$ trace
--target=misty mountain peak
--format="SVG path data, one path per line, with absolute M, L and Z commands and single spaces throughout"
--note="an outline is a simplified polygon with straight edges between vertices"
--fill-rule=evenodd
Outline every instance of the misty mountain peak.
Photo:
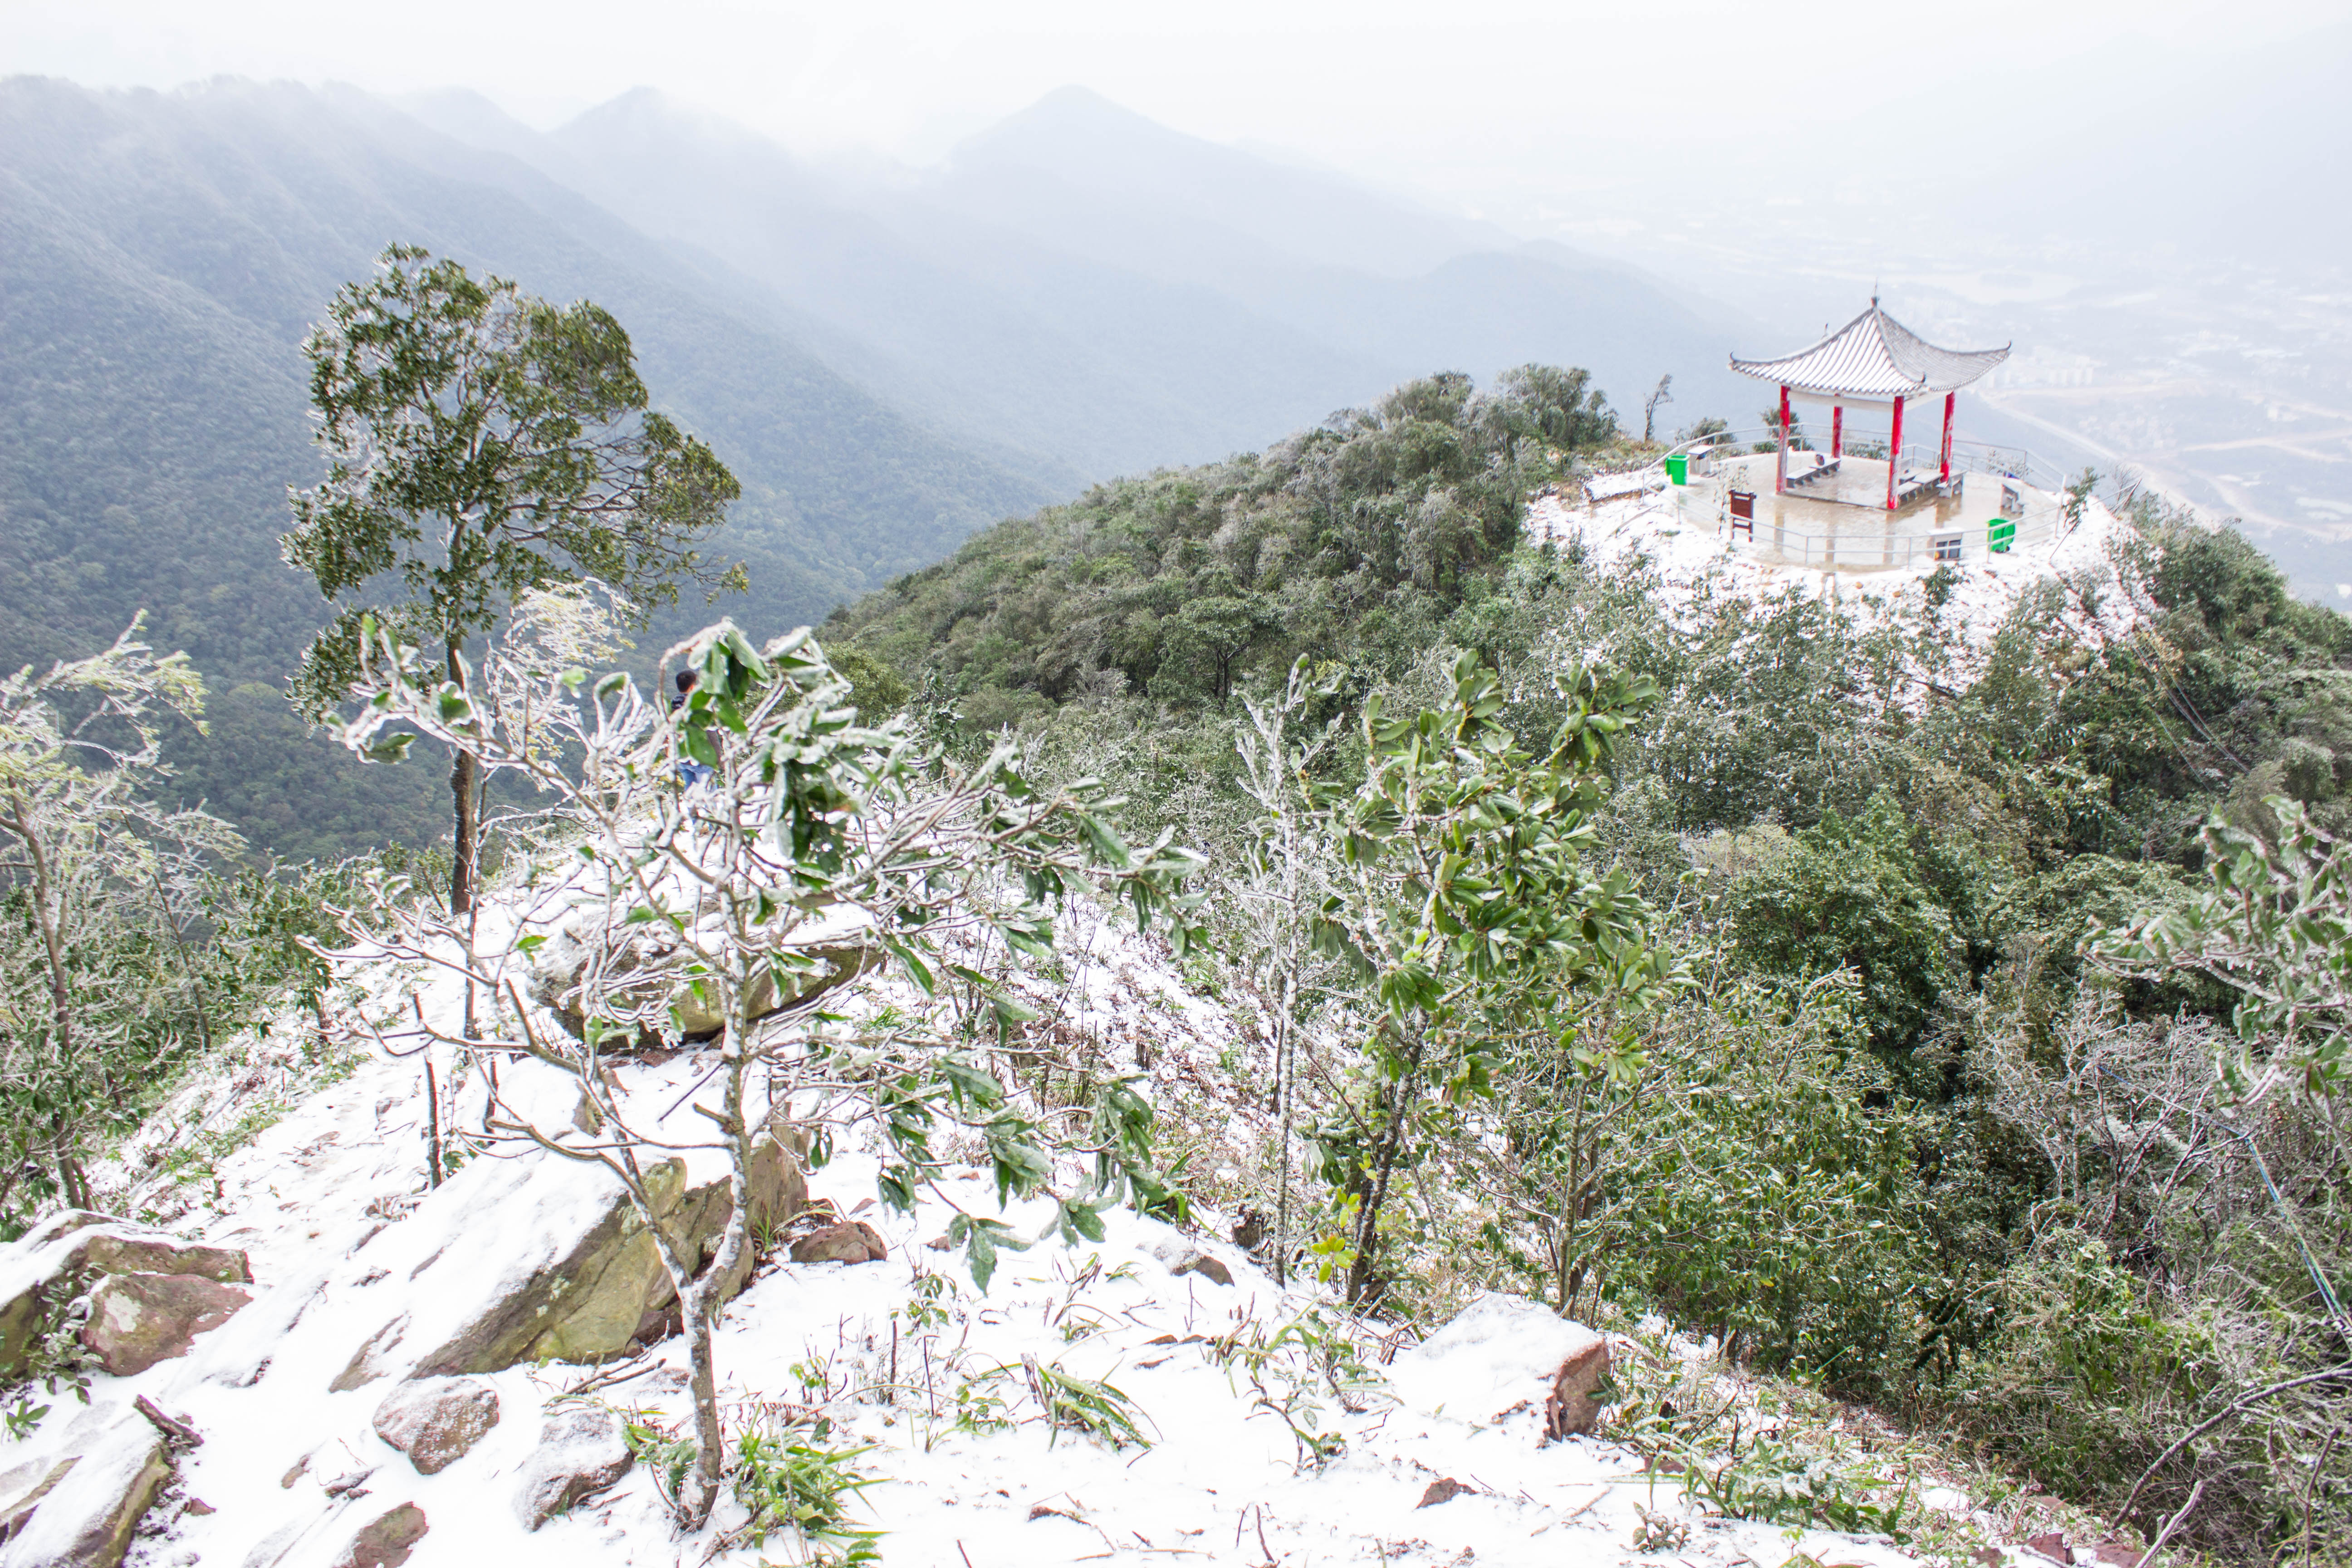
M 675 142 L 690 142 L 717 147 L 754 145 L 780 158 L 788 157 L 783 149 L 746 126 L 682 100 L 655 87 L 640 85 L 582 112 L 552 132 L 557 140 L 580 150 L 652 140 Z
M 1123 183 L 1139 174 L 1220 170 L 1228 177 L 1263 161 L 1163 125 L 1089 89 L 1073 84 L 1055 89 L 1027 107 L 959 143 L 949 158 L 950 166 L 1007 164 L 1044 168 L 1078 184 Z

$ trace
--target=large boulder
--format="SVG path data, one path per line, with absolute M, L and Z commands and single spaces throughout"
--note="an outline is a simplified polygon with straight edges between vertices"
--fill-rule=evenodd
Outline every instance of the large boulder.
M 526 1461 L 515 1505 L 517 1516 L 526 1531 L 534 1531 L 583 1500 L 619 1482 L 635 1462 L 612 1411 L 598 1405 L 572 1403 L 551 1411 L 543 1420 L 540 1446 Z
M 249 1293 L 196 1274 L 109 1274 L 90 1294 L 90 1312 L 79 1336 L 107 1373 L 120 1376 L 133 1375 L 164 1360 L 186 1354 L 195 1336 L 220 1326 L 252 1300 Z
M 91 1211 L 69 1210 L 52 1216 L 19 1240 L 0 1248 L 0 1377 L 21 1376 L 33 1342 L 42 1331 L 52 1307 L 82 1293 L 94 1276 L 142 1273 L 190 1276 L 221 1284 L 251 1283 L 247 1257 L 238 1250 L 187 1242 L 168 1234 Z
M 1594 1429 L 1601 1406 L 1596 1394 L 1608 1373 L 1609 1351 L 1605 1337 L 1524 1297 L 1488 1292 L 1420 1344 L 1397 1355 L 1389 1371 L 1391 1388 L 1408 1406 L 1428 1413 L 1443 1412 L 1476 1423 L 1494 1421 L 1528 1409 L 1542 1409 L 1545 1441 Z
M 134 1417 L 111 1428 L 61 1475 L 53 1473 L 46 1494 L 33 1500 L 30 1516 L 0 1552 L 0 1568 L 117 1568 L 131 1544 L 134 1530 L 173 1472 L 163 1436 L 143 1420 Z
M 420 1475 L 434 1475 L 464 1457 L 499 1419 L 499 1402 L 496 1390 L 474 1378 L 432 1377 L 400 1384 L 383 1400 L 373 1417 L 373 1429 L 387 1444 L 404 1454 Z
M 708 1039 L 720 1032 L 725 1021 L 699 997 L 676 965 L 677 940 L 655 926 L 637 925 L 614 934 L 602 971 L 608 984 L 642 973 L 643 980 L 622 987 L 614 1001 L 630 1008 L 656 1002 L 671 1009 L 680 1036 L 687 1040 Z M 802 951 L 813 966 L 780 993 L 772 972 L 764 972 L 752 982 L 750 1010 L 755 1019 L 802 1006 L 885 961 L 883 950 L 862 942 L 819 939 Z M 575 1038 L 586 1037 L 580 982 L 594 952 L 590 927 L 575 921 L 557 930 L 532 953 L 530 995 L 548 1008 Z M 625 1044 L 608 1040 L 606 1050 Z
M 446 1318 L 421 1354 L 414 1351 L 409 1324 L 397 1318 L 375 1331 L 330 1386 L 341 1392 L 403 1369 L 420 1378 L 493 1373 L 527 1361 L 596 1362 L 626 1352 L 650 1323 L 663 1321 L 677 1295 L 655 1237 L 634 1203 L 615 1186 L 607 1198 L 569 1212 L 573 1228 L 554 1235 L 544 1263 L 505 1281 L 492 1299 L 449 1331 Z M 734 1207 L 729 1182 L 721 1179 L 688 1188 L 684 1162 L 673 1159 L 647 1169 L 646 1180 L 660 1222 L 681 1251 L 699 1261 L 709 1258 Z M 772 1234 L 800 1211 L 808 1197 L 797 1132 L 764 1133 L 754 1146 L 751 1221 L 756 1231 Z M 722 1298 L 740 1289 L 755 1260 L 749 1247 L 722 1287 Z M 551 1171 L 549 1180 L 594 1180 L 593 1166 Z

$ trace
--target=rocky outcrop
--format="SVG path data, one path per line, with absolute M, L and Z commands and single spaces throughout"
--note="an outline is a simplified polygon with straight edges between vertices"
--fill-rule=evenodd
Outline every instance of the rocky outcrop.
M 622 983 L 614 1002 L 628 1008 L 656 1003 L 669 1008 L 684 1040 L 702 1040 L 717 1036 L 725 1023 L 685 981 L 673 963 L 677 942 L 653 928 L 639 925 L 612 938 L 617 950 L 607 956 L 602 968 L 607 984 Z M 751 1013 L 755 1019 L 803 1006 L 885 961 L 882 950 L 856 942 L 829 942 L 802 950 L 814 966 L 781 993 L 772 973 L 762 973 L 751 983 Z M 592 955 L 592 941 L 585 926 L 569 925 L 553 933 L 533 954 L 530 995 L 548 1008 L 575 1038 L 584 1038 L 585 1024 L 580 981 Z M 609 1051 L 626 1043 L 608 1037 L 603 1047 Z M 625 984 L 627 976 L 642 973 L 645 979 L 634 985 Z
M 5 1494 L 12 1500 L 0 1506 L 0 1542 L 5 1542 L 21 1534 L 39 1504 L 79 1462 L 78 1457 L 68 1457 L 45 1468 L 37 1465 L 25 1467 L 25 1474 L 10 1476 L 11 1484 Z M 33 1483 L 29 1490 L 17 1490 L 26 1480 Z
M 92 1449 L 51 1474 L 43 1494 L 30 1500 L 31 1512 L 6 1545 L 5 1562 L 12 1568 L 116 1568 L 130 1549 L 135 1529 L 173 1472 L 163 1436 L 136 1417 L 110 1430 Z M 21 1505 L 10 1510 L 11 1521 L 23 1513 Z
M 534 1531 L 585 1498 L 614 1486 L 625 1475 L 635 1462 L 611 1411 L 598 1406 L 569 1404 L 551 1412 L 543 1420 L 540 1446 L 526 1462 L 514 1509 L 525 1530 Z
M 332 1568 L 396 1568 L 409 1560 L 415 1545 L 428 1532 L 428 1521 L 423 1510 L 411 1501 L 392 1508 L 360 1528 L 344 1552 L 335 1561 Z
M 464 1457 L 499 1419 L 499 1401 L 496 1390 L 474 1378 L 424 1378 L 399 1385 L 379 1405 L 372 1423 L 383 1441 L 404 1454 L 420 1475 L 434 1475 Z
M 108 1373 L 131 1376 L 163 1361 L 186 1354 L 195 1336 L 218 1327 L 251 1300 L 250 1293 L 196 1274 L 132 1273 L 108 1275 L 90 1294 L 90 1313 L 79 1336 Z
M 164 1233 L 91 1211 L 70 1209 L 50 1218 L 15 1243 L 0 1248 L 0 1376 L 20 1376 L 34 1341 L 41 1333 L 53 1308 L 83 1292 L 92 1277 L 144 1274 L 187 1276 L 223 1285 L 252 1282 L 246 1255 L 242 1251 L 186 1242 Z
M 567 1248 L 487 1304 L 469 1322 L 415 1361 L 413 1376 L 428 1377 L 488 1373 L 528 1361 L 593 1362 L 627 1351 L 649 1324 L 663 1323 L 677 1295 L 655 1237 L 635 1205 L 617 1190 Z M 734 1208 L 730 1185 L 724 1179 L 688 1188 L 684 1162 L 673 1159 L 648 1169 L 646 1178 L 662 1224 L 683 1253 L 707 1260 Z M 754 1148 L 751 1222 L 756 1232 L 773 1232 L 802 1209 L 808 1196 L 796 1133 L 763 1135 Z M 359 1387 L 399 1365 L 406 1325 L 396 1320 L 377 1330 L 330 1386 L 337 1390 Z M 740 1289 L 756 1260 L 749 1247 L 721 1290 L 722 1300 Z
M 1424 1412 L 1444 1412 L 1480 1422 L 1511 1420 L 1540 1406 L 1542 1425 L 1536 1441 L 1543 1443 L 1594 1430 L 1602 1407 L 1599 1395 L 1608 1374 L 1611 1355 L 1607 1340 L 1591 1329 L 1560 1317 L 1540 1302 L 1496 1291 L 1483 1296 L 1419 1345 L 1398 1354 L 1390 1369 L 1391 1387 L 1409 1407 Z
M 344 1368 L 329 1384 L 329 1392 L 348 1392 L 386 1375 L 394 1366 L 394 1353 L 404 1339 L 410 1318 L 405 1313 L 383 1325 L 360 1346 Z
M 1612 1366 L 1612 1352 L 1606 1339 L 1598 1339 L 1575 1350 L 1562 1360 L 1544 1405 L 1545 1441 L 1588 1434 L 1596 1429 L 1602 1405 L 1600 1391 L 1606 1382 Z
M 829 1225 L 793 1239 L 789 1255 L 794 1263 L 836 1261 L 849 1264 L 887 1260 L 887 1247 L 880 1235 L 868 1224 L 861 1221 Z

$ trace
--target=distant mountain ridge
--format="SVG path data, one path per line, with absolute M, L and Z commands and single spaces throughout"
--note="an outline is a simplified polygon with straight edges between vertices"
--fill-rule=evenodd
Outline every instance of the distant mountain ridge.
M 1065 468 L 1092 480 L 1249 449 L 1437 368 L 1486 377 L 1527 362 L 1581 364 L 1622 407 L 1636 407 L 1662 374 L 1675 375 L 1677 415 L 1739 414 L 1756 395 L 1724 364 L 1735 327 L 1632 269 L 1412 205 L 1360 184 L 1171 131 L 1085 89 L 1066 88 L 958 145 L 943 166 L 883 178 L 811 166 L 756 133 L 638 89 L 541 135 L 470 94 L 433 94 L 408 106 L 450 136 L 513 153 L 661 237 L 707 255 L 794 318 L 838 330 L 835 366 L 962 440 L 1042 476 Z
M 416 242 L 554 299 L 593 298 L 628 327 L 656 403 L 711 442 L 746 485 L 721 551 L 749 563 L 754 593 L 723 607 L 762 632 L 808 621 L 952 550 L 977 528 L 1118 477 L 1256 449 L 1433 369 L 1494 374 L 1531 360 L 1587 365 L 1623 409 L 1672 370 L 1682 419 L 1744 405 L 1716 395 L 1727 333 L 1639 275 L 1399 202 L 1346 180 L 1181 135 L 1083 91 L 1062 91 L 965 143 L 943 169 L 849 177 L 646 91 L 626 94 L 545 135 L 460 92 L 396 105 L 353 90 L 220 80 L 171 93 L 95 91 L 54 79 L 0 82 L 0 662 L 11 667 L 88 650 L 146 609 L 157 645 L 188 651 L 216 692 L 214 736 L 178 744 L 185 785 L 259 838 L 300 854 L 439 833 L 438 787 L 424 770 L 362 773 L 292 721 L 274 695 L 327 608 L 277 556 L 286 488 L 314 479 L 299 341 L 332 293 L 393 241 Z

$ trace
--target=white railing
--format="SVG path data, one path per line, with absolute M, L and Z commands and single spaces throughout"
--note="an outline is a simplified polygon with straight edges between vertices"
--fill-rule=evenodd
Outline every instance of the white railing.
M 1727 515 L 1716 521 L 1717 537 L 1728 539 L 1739 553 L 1775 564 L 1808 568 L 1872 571 L 1995 561 L 2053 537 L 2059 521 L 2057 517 L 1969 522 L 1917 534 L 1818 534 L 1774 525 L 1769 520 L 1757 520 L 1751 531 L 1748 520 L 1738 520 L 1737 531 Z
M 1972 472 L 2014 479 L 2055 493 L 2065 489 L 2067 479 L 2027 449 L 1956 438 L 1953 443 L 1952 472 Z M 1718 433 L 1669 448 L 1664 458 L 1684 457 L 1692 473 L 1709 474 L 1725 459 L 1757 457 L 1759 445 L 1769 454 L 1777 447 L 1776 431 L 1761 426 Z M 1940 442 L 1923 444 L 1906 440 L 1902 448 L 1900 468 L 1939 472 L 1941 465 Z M 1883 461 L 1888 457 L 1885 438 L 1850 435 L 1843 443 L 1843 456 Z M 1827 453 L 1826 433 L 1804 427 L 1801 443 L 1790 449 Z
M 1724 433 L 1671 452 L 1685 458 L 1684 484 L 1665 487 L 1675 511 L 1686 525 L 1709 529 L 1748 556 L 1777 564 L 1823 569 L 1877 570 L 1927 567 L 1939 563 L 1986 562 L 2047 540 L 2058 530 L 2064 518 L 2063 481 L 2026 450 L 1955 440 L 1951 456 L 1954 487 L 1928 507 L 1890 512 L 1876 505 L 1846 503 L 1853 517 L 1849 524 L 1826 504 L 1791 516 L 1771 491 L 1773 450 L 1755 451 L 1774 434 L 1768 430 Z M 1947 505 L 1963 476 L 1973 473 L 2002 480 L 1998 515 L 1940 521 L 1934 509 Z M 1937 473 L 1940 449 L 1905 447 L 1898 471 Z M 1845 457 L 1885 462 L 1885 443 L 1846 442 Z M 1789 498 L 1824 504 L 1832 498 L 1800 488 L 1793 463 Z M 1750 517 L 1734 517 L 1732 497 L 1745 479 Z M 1832 517 L 1827 526 L 1806 526 L 1824 513 Z

